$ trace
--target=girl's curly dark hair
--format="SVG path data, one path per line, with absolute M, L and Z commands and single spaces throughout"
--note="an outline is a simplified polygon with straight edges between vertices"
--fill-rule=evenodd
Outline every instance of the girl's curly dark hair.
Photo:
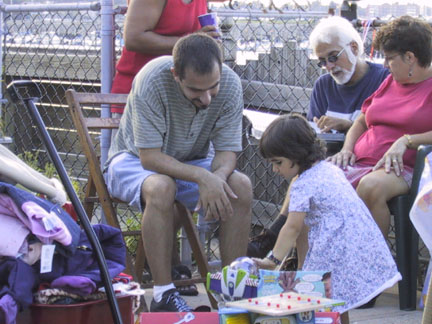
M 260 139 L 259 146 L 260 154 L 267 159 L 274 157 L 284 157 L 299 165 L 300 173 L 310 168 L 316 162 L 325 158 L 326 148 L 325 143 L 317 137 L 316 133 L 305 118 L 299 114 L 293 113 L 291 114 L 282 116 L 273 121 L 267 128 Z

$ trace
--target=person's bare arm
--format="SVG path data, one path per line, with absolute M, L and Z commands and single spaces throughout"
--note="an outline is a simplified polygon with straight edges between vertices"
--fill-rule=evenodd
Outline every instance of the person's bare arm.
M 341 132 L 345 132 L 351 127 L 353 123 L 351 120 L 345 119 L 329 116 L 324 115 L 319 118 L 316 117 L 315 116 L 313 120 L 321 130 L 323 133 L 329 132 L 332 130 L 336 130 Z
M 340 167 L 341 166 L 345 169 L 349 165 L 353 165 L 356 158 L 353 152 L 354 147 L 356 142 L 361 135 L 367 130 L 367 127 L 364 113 L 361 113 L 356 119 L 351 127 L 348 132 L 346 136 L 344 144 L 340 152 L 327 159 L 336 165 Z
M 293 178 L 289 184 L 284 200 L 280 211 L 280 214 L 286 216 L 288 215 L 289 206 L 290 198 L 290 190 L 293 183 L 297 180 L 298 176 L 297 176 Z
M 201 167 L 193 166 L 179 161 L 161 152 L 160 148 L 155 149 L 139 149 L 141 163 L 145 169 L 152 170 L 158 173 L 167 175 L 174 178 L 197 183 L 199 187 L 199 206 L 204 207 L 206 218 L 211 220 L 211 218 L 225 220 L 232 215 L 232 209 L 229 198 L 237 198 L 223 177 L 228 177 L 234 168 L 231 161 L 227 161 L 229 168 L 222 166 L 226 156 L 217 152 L 214 158 L 220 161 L 212 164 L 216 166 L 221 165 L 221 166 L 214 170 L 219 172 L 217 173 L 211 172 Z M 230 173 L 228 172 L 232 165 L 232 169 Z M 218 154 L 221 157 L 217 158 Z
M 422 133 L 409 135 L 409 137 L 403 136 L 396 140 L 374 167 L 373 170 L 377 170 L 383 166 L 385 170 L 388 174 L 393 169 L 397 176 L 401 176 L 400 175 L 404 168 L 403 157 L 405 153 L 408 148 L 415 149 L 420 145 L 425 144 L 432 144 L 432 131 Z M 408 139 L 408 137 L 411 141 L 411 144 Z
M 161 16 L 166 4 L 166 0 L 131 0 L 129 4 L 126 16 L 124 34 L 125 42 L 125 46 L 127 50 L 148 54 L 159 55 L 171 54 L 172 48 L 179 37 L 169 36 L 163 36 L 153 32 Z
M 157 24 L 162 14 L 166 4 L 166 0 L 132 0 L 129 4 L 126 16 L 124 32 L 125 46 L 127 50 L 142 53 L 153 55 L 170 55 L 175 44 L 180 37 L 162 35 L 158 34 L 153 31 Z M 204 32 L 213 37 L 220 37 L 220 34 L 216 31 L 216 27 L 212 26 L 205 26 L 200 31 Z
M 306 213 L 302 212 L 290 212 L 287 219 L 278 236 L 277 240 L 273 249 L 273 256 L 282 261 L 287 254 L 295 245 L 295 243 L 304 225 L 304 218 L 306 217 Z M 256 263 L 259 268 L 270 269 L 274 269 L 277 265 L 271 260 L 267 258 L 261 259 L 253 258 L 254 262 Z

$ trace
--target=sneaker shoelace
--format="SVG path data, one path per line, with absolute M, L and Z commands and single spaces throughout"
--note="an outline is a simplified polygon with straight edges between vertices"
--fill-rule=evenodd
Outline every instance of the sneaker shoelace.
M 181 298 L 178 292 L 175 292 L 168 296 L 166 303 L 168 304 L 172 300 L 174 303 L 179 312 L 187 312 L 191 311 L 191 309 L 187 304 L 183 298 Z

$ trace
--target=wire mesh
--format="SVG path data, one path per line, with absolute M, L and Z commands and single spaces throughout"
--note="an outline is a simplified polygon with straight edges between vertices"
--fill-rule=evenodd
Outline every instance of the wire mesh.
M 43 119 L 72 179 L 82 197 L 87 182 L 88 170 L 63 93 L 70 88 L 83 92 L 100 92 L 101 60 L 100 11 L 91 9 L 72 11 L 34 11 L 4 12 L 3 63 L 3 86 L 14 80 L 29 79 L 39 83 L 43 95 L 38 105 Z M 308 36 L 320 18 L 327 14 L 323 12 L 291 11 L 232 10 L 226 7 L 218 10 L 225 61 L 241 78 L 244 90 L 245 108 L 273 114 L 280 114 L 294 111 L 305 114 L 309 106 L 309 101 L 314 81 L 324 72 L 317 67 L 308 45 Z M 244 149 L 238 156 L 238 168 L 251 178 L 254 189 L 252 235 L 266 227 L 276 218 L 288 185 L 282 178 L 273 174 L 267 162 L 260 158 L 255 144 L 248 140 L 249 121 L 245 119 Z M 25 109 L 6 102 L 2 108 L 3 133 L 14 138 L 9 148 L 17 154 L 30 153 L 38 162 L 42 169 L 50 161 Z M 140 214 L 136 211 L 119 209 L 119 219 L 124 229 L 135 230 L 140 227 Z M 218 233 L 217 228 L 206 234 L 206 249 L 210 259 L 219 258 L 217 239 Z M 122 36 L 124 16 L 118 13 L 115 17 L 115 57 L 119 57 L 123 43 Z M 377 27 L 362 25 L 358 29 L 365 39 L 365 54 L 372 53 L 371 44 Z M 419 248 L 419 254 L 421 267 L 420 276 L 421 281 L 430 255 L 421 241 Z M 87 107 L 86 114 L 100 116 L 100 107 Z M 394 233 L 389 238 L 390 246 L 394 252 Z M 137 243 L 134 238 L 127 245 L 133 250 Z M 100 215 L 99 207 L 95 206 L 95 214 Z M 93 133 L 96 142 L 101 134 Z

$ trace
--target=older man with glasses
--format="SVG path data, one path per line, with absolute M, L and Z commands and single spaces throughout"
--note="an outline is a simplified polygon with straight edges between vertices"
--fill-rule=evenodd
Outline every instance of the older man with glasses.
M 371 95 L 380 85 L 390 72 L 381 65 L 367 62 L 363 56 L 364 46 L 361 37 L 349 21 L 343 18 L 336 16 L 322 19 L 313 30 L 310 36 L 310 44 L 318 60 L 318 66 L 330 72 L 323 75 L 315 81 L 310 103 L 310 109 L 307 116 L 309 120 L 313 120 L 324 133 L 333 130 L 345 133 L 351 126 L 356 117 L 360 114 L 360 109 L 363 101 Z M 248 245 L 248 256 L 263 258 L 273 247 L 280 230 L 285 223 L 288 213 L 289 195 L 286 196 L 279 215 L 270 227 L 251 239 Z M 302 242 L 297 242 L 298 260 L 298 265 L 301 269 L 307 247 L 307 239 L 301 235 Z
M 312 94 L 308 119 L 314 120 L 323 132 L 335 131 L 346 132 L 360 112 L 360 108 L 364 100 L 374 92 L 388 75 L 388 70 L 381 65 L 368 62 L 364 59 L 363 53 L 364 49 L 363 43 L 359 34 L 348 20 L 336 16 L 322 19 L 312 32 L 309 39 L 311 48 L 318 59 L 318 66 L 330 72 L 322 76 L 315 82 Z

